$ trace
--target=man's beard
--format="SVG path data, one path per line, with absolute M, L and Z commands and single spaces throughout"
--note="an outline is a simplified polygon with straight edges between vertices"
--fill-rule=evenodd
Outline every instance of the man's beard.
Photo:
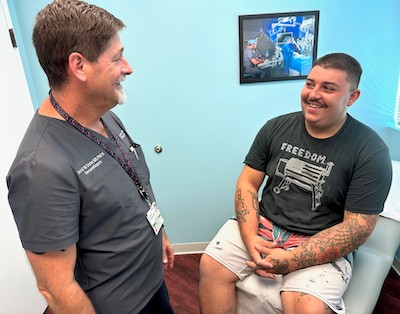
M 120 105 L 124 104 L 125 102 L 126 104 L 127 99 L 127 95 L 125 91 L 124 92 L 123 88 L 119 88 L 121 89 L 118 89 L 117 94 L 117 103 Z
M 118 81 L 119 87 L 117 90 L 117 103 L 121 105 L 125 103 L 127 100 L 127 95 L 122 86 L 123 85 L 119 84 L 125 80 L 125 76 L 123 74 Z

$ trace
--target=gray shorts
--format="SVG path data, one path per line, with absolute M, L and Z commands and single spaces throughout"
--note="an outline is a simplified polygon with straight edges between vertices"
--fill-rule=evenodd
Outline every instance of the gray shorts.
M 276 284 L 262 286 L 262 290 L 271 288 L 277 291 L 276 296 L 276 300 L 270 300 L 275 304 L 280 302 L 279 291 L 291 291 L 304 292 L 318 298 L 328 305 L 335 313 L 345 314 L 345 307 L 342 297 L 349 283 L 352 273 L 351 265 L 347 259 L 342 257 L 330 263 L 310 267 L 293 272 L 283 276 L 277 275 Z M 254 271 L 246 265 L 246 261 L 251 259 L 247 251 L 247 249 L 241 237 L 238 225 L 236 220 L 229 219 L 222 227 L 214 238 L 207 247 L 204 253 L 210 256 L 235 274 L 242 281 Z

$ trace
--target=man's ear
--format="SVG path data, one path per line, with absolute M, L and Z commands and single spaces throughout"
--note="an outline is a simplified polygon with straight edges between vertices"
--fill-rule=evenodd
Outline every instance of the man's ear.
M 69 55 L 68 60 L 68 69 L 72 75 L 74 75 L 77 79 L 82 81 L 86 81 L 87 76 L 86 75 L 87 63 L 88 61 L 80 53 L 76 52 L 73 52 Z
M 361 93 L 359 89 L 355 89 L 351 94 L 347 105 L 349 107 L 359 98 L 360 94 Z

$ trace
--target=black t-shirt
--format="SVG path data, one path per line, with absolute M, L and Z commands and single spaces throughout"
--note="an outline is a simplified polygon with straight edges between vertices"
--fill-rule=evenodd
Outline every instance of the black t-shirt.
M 377 214 L 381 212 L 390 187 L 391 177 L 391 162 L 387 146 L 373 130 L 348 115 L 345 123 L 338 133 L 328 139 L 316 139 L 309 135 L 305 128 L 305 122 L 302 112 L 296 112 L 278 117 L 267 122 L 258 133 L 245 160 L 246 164 L 255 169 L 266 173 L 267 181 L 262 193 L 262 199 L 260 203 L 261 214 L 288 230 L 311 235 L 343 221 L 344 210 L 356 213 Z
M 21 144 L 15 160 L 8 174 L 9 200 L 24 248 L 34 252 L 45 252 L 62 250 L 76 243 L 78 256 L 76 265 L 75 276 L 80 285 L 87 293 L 98 313 L 135 313 L 141 310 L 161 285 L 163 279 L 161 231 L 156 237 L 146 217 L 149 206 L 140 196 L 135 184 L 118 162 L 97 144 L 64 121 L 43 116 L 36 113 Z M 134 151 L 130 151 L 131 142 L 122 125 L 115 115 L 110 112 L 103 117 L 104 122 L 124 148 L 148 193 L 152 202 L 154 198 L 149 179 L 150 175 L 140 146 L 136 148 L 137 158 Z M 122 158 L 124 158 L 115 142 L 96 133 L 96 136 Z

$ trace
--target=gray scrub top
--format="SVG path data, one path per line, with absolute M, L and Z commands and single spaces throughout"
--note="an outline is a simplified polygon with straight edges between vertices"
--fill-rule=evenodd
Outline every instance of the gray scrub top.
M 19 148 L 16 158 L 8 174 L 9 200 L 24 249 L 36 252 L 45 252 L 65 249 L 73 244 L 77 244 L 78 256 L 75 272 L 76 279 L 89 296 L 98 313 L 135 313 L 141 310 L 160 286 L 163 280 L 161 232 L 156 236 L 145 217 L 150 206 L 141 198 L 134 182 L 117 161 L 98 145 L 64 121 L 43 116 L 36 113 Z M 150 197 L 153 202 L 154 197 L 149 180 L 150 176 L 140 145 L 136 149 L 136 153 L 129 150 L 132 143 L 118 118 L 110 111 L 102 119 L 129 155 L 131 161 Z M 96 133 L 96 136 L 123 158 L 116 143 Z

